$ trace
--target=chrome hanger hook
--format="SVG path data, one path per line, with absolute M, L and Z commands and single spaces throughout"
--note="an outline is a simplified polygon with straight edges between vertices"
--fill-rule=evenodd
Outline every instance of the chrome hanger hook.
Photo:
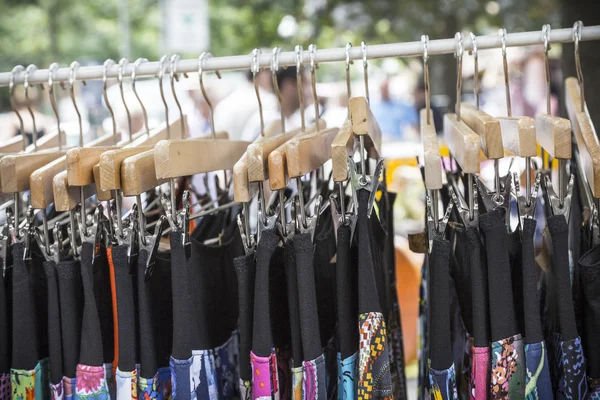
M 315 63 L 315 54 L 317 50 L 317 46 L 314 44 L 310 44 L 308 48 L 309 52 L 310 60 L 311 80 L 311 84 L 313 93 L 313 97 L 315 113 L 315 121 L 318 128 L 319 116 L 319 103 L 316 88 L 316 69 L 318 68 L 318 64 Z
M 78 61 L 73 61 L 70 65 L 69 83 L 69 87 L 70 95 L 74 107 L 78 117 L 79 129 L 79 147 L 83 147 L 83 131 L 82 118 L 76 102 L 74 90 L 74 83 L 76 79 L 76 74 L 78 69 L 80 65 Z M 85 81 L 81 82 L 85 85 Z
M 29 96 L 29 89 L 31 85 L 29 83 L 29 75 L 38 69 L 33 63 L 26 68 L 24 76 L 24 92 L 28 111 L 32 119 L 33 128 L 32 133 L 32 140 L 34 148 L 34 152 L 38 150 L 37 145 L 37 139 L 38 139 L 36 122 L 35 115 L 31 106 L 31 102 Z
M 258 82 L 256 79 L 256 75 L 260 72 L 259 58 L 262 51 L 258 48 L 255 48 L 252 52 L 251 71 L 252 73 L 254 86 L 259 108 L 260 126 L 260 133 L 263 138 L 264 136 L 264 125 L 263 110 Z
M 115 65 L 115 61 L 111 59 L 107 59 L 103 64 L 103 95 L 106 106 L 111 116 L 113 131 L 113 144 L 117 144 L 118 141 L 117 136 L 117 130 L 116 121 L 113 109 L 109 101 L 107 90 L 107 70 Z
M 19 72 L 24 72 L 25 68 L 21 65 L 16 65 L 12 70 L 9 77 L 9 96 L 11 105 L 13 109 L 19 120 L 20 128 L 20 132 L 23 138 L 22 145 L 22 150 L 25 151 L 27 144 L 27 138 L 25 133 L 23 120 L 14 101 L 14 92 L 15 88 L 14 75 Z
M 60 124 L 60 120 L 59 113 L 54 94 L 54 75 L 57 69 L 60 67 L 58 63 L 52 63 L 48 68 L 48 77 L 49 97 L 52 108 L 56 118 L 57 124 L 58 146 L 59 150 L 62 150 L 62 134 Z
M 510 93 L 509 75 L 508 70 L 507 53 L 506 48 L 507 36 L 507 32 L 505 28 L 499 29 L 499 34 L 501 39 L 501 43 L 503 63 L 504 76 L 506 96 L 507 112 L 507 117 L 512 117 L 512 111 Z
M 173 96 L 179 111 L 180 117 L 181 134 L 181 138 L 186 138 L 185 128 L 184 117 L 181 105 L 177 96 L 175 88 L 175 81 L 179 79 L 176 71 L 177 63 L 181 58 L 179 54 L 173 54 L 170 58 L 170 83 Z M 183 77 L 188 77 L 185 73 Z
M 473 56 L 474 64 L 474 93 L 476 109 L 478 110 L 480 109 L 479 96 L 479 83 L 478 60 L 478 51 L 476 35 L 472 32 L 469 33 L 472 45 L 472 49 L 471 52 Z
M 551 28 L 550 24 L 545 24 L 542 28 L 542 37 L 544 48 L 545 74 L 546 75 L 547 93 L 546 100 L 547 114 L 551 115 L 551 80 L 549 64 L 549 60 L 550 38 Z
M 350 69 L 350 65 L 354 63 L 351 59 L 350 53 L 352 46 L 352 45 L 349 41 L 346 45 L 345 52 L 346 57 L 345 59 L 346 81 L 347 91 L 348 101 L 351 97 L 351 90 Z M 348 116 L 349 114 L 349 107 L 348 109 Z
M 118 78 L 118 82 L 121 96 L 124 107 L 126 111 L 128 124 L 128 132 L 130 136 L 130 143 L 132 140 L 133 136 L 130 111 L 127 105 L 125 98 L 123 86 L 123 70 L 126 65 L 129 64 L 129 60 L 127 58 L 123 58 L 119 61 Z
M 303 97 L 302 80 L 303 56 L 303 48 L 300 44 L 295 46 L 296 60 L 297 88 L 299 99 L 299 105 L 301 120 L 301 130 L 305 131 L 304 101 Z
M 423 45 L 423 63 L 425 94 L 426 108 L 426 112 L 427 124 L 431 124 L 430 112 L 431 108 L 430 103 L 430 82 L 428 61 L 429 57 L 428 52 L 429 43 L 429 39 L 428 35 L 421 35 L 421 41 Z
M 272 53 L 271 72 L 272 70 L 272 82 L 275 93 L 277 98 L 280 111 L 281 125 L 281 132 L 285 132 L 285 120 L 284 111 L 282 107 L 282 97 L 279 86 L 277 78 L 277 73 L 279 69 L 279 55 L 281 50 L 280 47 L 274 47 Z
M 370 106 L 369 84 L 368 83 L 368 64 L 367 47 L 365 41 L 361 41 L 361 46 L 363 65 L 364 74 L 365 92 L 365 96 L 367 100 L 367 102 Z
M 210 100 L 205 89 L 203 81 L 203 68 L 204 62 L 206 58 L 211 58 L 212 54 L 209 52 L 203 52 L 199 57 L 198 64 L 198 68 L 199 84 L 204 98 L 209 108 L 210 127 L 211 127 L 212 138 L 215 139 L 216 137 L 214 121 L 214 114 L 212 102 Z M 220 80 L 221 78 L 221 73 L 216 69 L 215 73 Z
M 457 61 L 457 77 L 456 96 L 456 100 L 455 111 L 458 121 L 460 121 L 461 109 L 460 107 L 462 94 L 462 63 L 464 51 L 464 38 L 462 32 L 458 32 L 455 34 L 456 46 L 456 51 L 454 55 Z
M 138 58 L 134 63 L 131 74 L 132 85 L 132 89 L 142 109 L 143 116 L 144 120 L 144 127 L 147 135 L 149 138 L 150 133 L 148 125 L 148 119 L 147 112 L 143 103 L 141 99 L 136 90 L 136 71 L 139 66 L 143 63 L 149 61 L 145 58 Z M 142 211 L 139 212 L 142 213 Z
M 580 57 L 579 47 L 579 43 L 581 39 L 581 34 L 583 26 L 582 21 L 578 21 L 574 23 L 573 29 L 573 33 L 574 49 L 576 66 L 577 74 L 579 82 L 580 89 L 581 105 L 581 111 L 584 112 L 585 110 L 584 84 L 584 79 L 581 66 Z
M 165 73 L 166 68 L 165 67 L 165 61 L 169 58 L 168 55 L 163 55 L 159 61 L 159 67 L 157 75 L 158 79 L 159 88 L 161 97 L 165 110 L 165 118 L 167 133 L 166 138 L 170 140 L 170 129 L 169 120 L 168 105 L 164 94 L 164 90 L 162 82 L 163 82 L 163 77 Z

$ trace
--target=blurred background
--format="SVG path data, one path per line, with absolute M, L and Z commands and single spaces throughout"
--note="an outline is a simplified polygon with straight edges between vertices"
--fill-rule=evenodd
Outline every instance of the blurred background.
M 17 64 L 46 68 L 55 61 L 66 67 L 75 59 L 83 65 L 101 65 L 107 58 L 136 60 L 139 56 L 155 61 L 165 54 L 179 53 L 184 58 L 194 58 L 206 50 L 216 56 L 248 54 L 257 46 L 268 52 L 276 45 L 289 52 L 299 43 L 306 49 L 312 42 L 320 48 L 343 47 L 349 42 L 358 47 L 363 39 L 368 45 L 419 40 L 422 34 L 429 35 L 430 40 L 453 37 L 460 30 L 467 38 L 470 31 L 477 35 L 496 34 L 502 26 L 510 32 L 541 30 L 543 23 L 556 28 L 571 28 L 579 18 L 588 26 L 600 24 L 600 0 L 364 0 L 360 1 L 324 0 L 1 0 L 0 5 L 0 70 L 9 71 Z M 416 159 L 420 146 L 417 114 L 425 105 L 422 58 L 370 60 L 368 69 L 371 106 L 384 134 L 384 155 L 388 161 L 388 178 L 393 189 L 400 193 L 395 206 L 399 285 L 407 362 L 414 362 L 416 355 L 416 332 L 419 270 L 423 258 L 407 250 L 406 234 L 422 229 L 424 217 L 424 192 Z M 249 140 L 258 134 L 258 108 L 249 72 L 224 72 L 220 81 L 211 73 L 206 73 L 207 92 L 215 108 L 215 128 Z M 541 45 L 507 49 L 513 115 L 534 116 L 537 111 L 545 111 L 546 95 L 543 49 Z M 344 63 L 320 64 L 317 74 L 317 93 L 323 116 L 329 126 L 339 126 L 346 117 L 347 97 Z M 479 51 L 480 104 L 483 110 L 497 116 L 507 115 L 501 49 Z M 456 98 L 456 62 L 452 54 L 430 57 L 431 98 L 437 129 L 442 130 L 442 114 L 453 109 Z M 77 102 L 83 117 L 86 141 L 112 129 L 112 120 L 102 97 L 102 81 L 89 81 L 86 86 L 76 83 Z M 178 95 L 188 119 L 191 136 L 201 136 L 210 131 L 208 106 L 199 89 L 198 75 L 191 74 L 176 84 Z M 550 54 L 552 113 L 565 115 L 562 98 L 564 77 L 575 75 L 573 44 L 552 45 Z M 594 120 L 600 122 L 600 96 L 595 95 L 600 86 L 600 46 L 598 42 L 582 42 L 581 56 L 588 106 Z M 156 79 L 141 79 L 136 86 L 148 114 L 150 127 L 163 121 L 165 112 Z M 289 68 L 278 75 L 288 126 L 299 124 L 295 71 Z M 45 90 L 30 90 L 39 134 L 54 129 L 57 123 Z M 71 144 L 77 144 L 79 131 L 77 116 L 67 90 L 57 90 L 60 120 Z M 269 71 L 264 71 L 255 77 L 259 82 L 266 123 L 280 118 Z M 9 103 L 8 89 L 0 89 L 0 141 L 18 134 L 19 125 Z M 115 121 L 119 130 L 128 133 L 127 116 L 116 81 L 111 79 L 107 94 L 115 113 Z M 126 77 L 123 85 L 125 101 L 132 115 L 131 130 L 138 133 L 143 127 L 141 108 L 132 92 L 130 78 Z M 473 102 L 473 57 L 464 53 L 462 101 Z M 350 69 L 352 95 L 364 95 L 363 62 L 355 62 Z M 313 98 L 307 66 L 303 81 L 307 119 L 314 119 Z M 22 90 L 20 86 L 15 93 L 16 106 L 23 112 L 26 132 L 33 130 Z M 164 82 L 170 114 L 178 114 L 165 76 Z M 483 165 L 482 175 L 491 177 L 491 167 Z

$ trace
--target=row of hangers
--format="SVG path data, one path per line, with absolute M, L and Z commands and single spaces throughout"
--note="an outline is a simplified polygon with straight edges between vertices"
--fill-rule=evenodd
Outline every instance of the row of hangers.
M 499 29 L 499 35 L 501 40 L 507 110 L 507 116 L 492 116 L 479 109 L 477 41 L 474 33 L 470 34 L 474 64 L 474 83 L 475 105 L 461 102 L 463 43 L 463 36 L 460 32 L 456 34 L 457 86 L 457 99 L 455 112 L 444 115 L 444 139 L 454 160 L 461 171 L 448 170 L 443 162 L 430 111 L 428 65 L 428 37 L 423 35 L 426 106 L 421 112 L 421 132 L 424 152 L 423 165 L 425 186 L 428 193 L 426 202 L 428 249 L 435 238 L 443 238 L 450 212 L 455 205 L 465 227 L 478 227 L 478 198 L 488 211 L 504 207 L 508 228 L 510 209 L 510 195 L 516 198 L 519 221 L 534 217 L 538 187 L 542 186 L 546 206 L 551 215 L 564 215 L 568 222 L 574 179 L 572 175 L 567 178 L 567 163 L 573 155 L 578 166 L 578 179 L 587 218 L 584 222 L 589 229 L 596 231 L 591 237 L 598 241 L 598 200 L 600 193 L 600 147 L 593 123 L 585 105 L 583 76 L 580 63 L 579 46 L 583 24 L 579 21 L 574 24 L 573 31 L 577 78 L 570 77 L 565 80 L 565 96 L 569 119 L 551 115 L 550 100 L 550 74 L 548 56 L 550 45 L 550 25 L 544 25 L 542 31 L 547 89 L 547 111 L 534 117 L 512 116 L 506 48 L 506 29 Z M 502 179 L 499 170 L 499 160 L 506 156 L 525 158 L 525 195 L 521 195 L 518 173 L 511 176 L 510 172 Z M 531 182 L 532 172 L 531 158 L 537 155 L 537 142 L 549 158 L 558 160 L 558 194 L 554 191 L 551 176 L 551 165 L 544 162 Z M 480 151 L 488 160 L 494 160 L 494 189 L 490 190 L 476 175 L 480 170 Z M 439 216 L 438 203 L 439 191 L 443 186 L 442 167 L 445 172 L 451 195 L 450 203 L 443 216 Z M 467 176 L 463 191 L 459 189 L 460 171 Z M 577 148 L 572 150 L 571 130 L 575 136 Z
M 70 255 L 80 259 L 85 242 L 91 244 L 93 259 L 102 243 L 127 245 L 131 263 L 142 248 L 150 253 L 145 271 L 151 275 L 160 239 L 165 233 L 182 234 L 186 253 L 190 252 L 189 221 L 240 204 L 244 211 L 237 217 L 246 252 L 252 253 L 262 230 L 277 227 L 284 240 L 296 233 L 314 233 L 319 215 L 324 209 L 318 191 L 306 205 L 302 195 L 287 200 L 284 193 L 291 179 L 295 180 L 299 194 L 303 192 L 303 177 L 312 173 L 313 180 L 327 181 L 317 171 L 331 158 L 333 165 L 332 178 L 339 186 L 339 192 L 329 199 L 342 224 L 356 222 L 357 204 L 356 190 L 363 189 L 371 190 L 371 211 L 383 163 L 380 157 L 381 131 L 369 107 L 366 45 L 362 42 L 366 97 L 351 97 L 349 70 L 351 44 L 347 46 L 346 66 L 349 103 L 348 119 L 341 128 L 328 128 L 320 117 L 316 85 L 315 45 L 309 46 L 311 79 L 316 121 L 309 125 L 305 123 L 302 88 L 303 48 L 296 45 L 296 62 L 301 115 L 301 128 L 286 131 L 284 116 L 265 127 L 257 81 L 259 49 L 253 50 L 251 67 L 259 107 L 261 135 L 253 142 L 229 139 L 228 133 L 215 131 L 212 105 L 203 84 L 203 63 L 211 54 L 205 52 L 197 59 L 200 88 L 209 108 L 211 136 L 189 139 L 187 122 L 175 90 L 179 75 L 176 68 L 180 55 L 162 56 L 156 76 L 165 110 L 165 122 L 149 130 L 146 109 L 136 89 L 136 70 L 146 59 L 136 60 L 131 71 L 132 89 L 143 113 L 144 126 L 140 133 L 131 132 L 131 115 L 124 96 L 123 71 L 129 60 L 123 59 L 118 63 L 118 83 L 122 101 L 128 118 L 129 138 L 117 129 L 113 109 L 107 97 L 107 70 L 116 64 L 110 59 L 104 63 L 103 97 L 112 118 L 113 131 L 85 144 L 83 126 L 74 92 L 79 62 L 70 64 L 68 88 L 79 122 L 79 146 L 67 149 L 54 94 L 56 62 L 50 66 L 47 80 L 51 104 L 57 121 L 57 129 L 38 140 L 28 92 L 30 74 L 38 68 L 16 66 L 12 71 L 9 87 L 13 108 L 19 119 L 24 134 L 22 117 L 12 101 L 15 73 L 23 71 L 25 96 L 34 127 L 33 145 L 25 148 L 25 137 L 13 141 L 23 144 L 21 148 L 0 146 L 0 187 L 3 194 L 14 194 L 12 204 L 6 205 L 6 223 L 1 230 L 0 245 L 4 272 L 9 265 L 11 243 L 22 242 L 26 247 L 25 257 L 29 259 L 31 242 L 35 239 L 47 260 L 59 261 Z M 200 199 L 199 211 L 192 213 L 189 190 L 182 191 L 182 208 L 177 209 L 177 181 L 187 176 L 223 171 L 224 181 L 217 197 Z M 161 79 L 169 73 L 171 91 L 179 112 L 179 117 L 171 121 Z M 276 95 L 280 99 L 276 78 L 280 49 L 274 48 L 271 67 Z M 249 203 L 258 198 L 258 227 L 250 227 Z M 271 190 L 279 193 L 272 197 L 279 205 L 267 204 L 263 185 L 268 179 Z M 122 197 L 135 197 L 135 204 L 124 214 L 122 209 Z M 20 218 L 21 201 L 24 197 L 30 199 L 24 218 Z M 379 161 L 371 176 L 367 157 Z M 160 214 L 158 221 L 147 223 L 145 215 Z M 358 146 L 361 164 L 357 167 L 352 159 Z M 346 207 L 345 198 L 349 187 L 354 201 Z M 286 207 L 291 205 L 293 220 L 287 222 Z M 50 220 L 47 211 L 53 205 L 57 215 Z M 228 190 L 233 184 L 233 201 L 229 201 Z M 41 214 L 41 230 L 36 221 L 36 214 Z M 141 203 L 145 193 L 148 205 Z M 22 195 L 29 190 L 29 197 Z

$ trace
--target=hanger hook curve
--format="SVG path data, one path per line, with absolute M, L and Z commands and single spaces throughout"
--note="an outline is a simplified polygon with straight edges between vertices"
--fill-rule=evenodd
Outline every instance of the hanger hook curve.
M 584 79 L 581 66 L 579 46 L 583 27 L 583 24 L 581 20 L 574 22 L 572 38 L 574 42 L 574 46 L 575 58 L 577 74 L 579 82 L 580 89 L 581 105 L 581 112 L 585 111 L 584 83 Z
M 180 102 L 177 96 L 175 88 L 175 81 L 179 79 L 177 73 L 177 63 L 182 57 L 178 54 L 173 54 L 170 58 L 170 83 L 173 96 L 179 111 L 180 116 L 181 138 L 186 138 L 185 128 L 184 117 Z M 188 77 L 185 73 L 183 77 Z
M 273 48 L 272 53 L 271 69 L 272 75 L 272 82 L 275 93 L 277 98 L 280 111 L 281 127 L 281 132 L 285 132 L 285 118 L 284 111 L 282 107 L 282 98 L 277 77 L 277 73 L 279 69 L 279 56 L 281 49 L 277 46 Z
M 131 116 L 130 111 L 127 105 L 125 98 L 123 86 L 123 70 L 126 65 L 129 64 L 129 60 L 126 58 L 122 58 L 119 62 L 118 77 L 118 81 L 121 97 L 124 107 L 126 111 L 128 124 L 128 132 L 130 136 L 130 141 L 132 140 L 133 136 L 131 121 Z
M 82 118 L 76 102 L 74 90 L 74 84 L 76 77 L 77 71 L 80 65 L 78 61 L 73 61 L 70 65 L 69 83 L 69 87 L 70 95 L 74 107 L 78 117 L 79 131 L 79 146 L 83 148 L 83 131 Z
M 108 69 L 115 65 L 115 61 L 109 58 L 103 64 L 103 79 L 102 77 L 103 85 L 103 95 L 106 106 L 111 116 L 113 132 L 112 131 L 113 139 L 113 144 L 117 144 L 118 140 L 117 139 L 117 129 L 115 116 L 114 111 L 109 101 L 107 90 L 108 89 L 107 82 L 108 78 L 107 73 Z
M 301 130 L 305 131 L 304 101 L 303 95 L 302 80 L 303 58 L 303 48 L 300 44 L 295 46 L 296 60 L 297 89 L 299 100 L 299 105 L 301 120 Z
M 23 144 L 22 149 L 25 150 L 27 146 L 27 138 L 24 129 L 24 125 L 22 117 L 14 100 L 14 94 L 15 86 L 14 75 L 19 72 L 24 72 L 25 68 L 21 65 L 16 65 L 12 70 L 9 77 L 9 96 L 11 105 L 14 111 L 18 118 L 20 127 L 20 132 L 22 136 L 23 140 Z
M 60 120 L 59 113 L 54 94 L 54 76 L 57 69 L 59 69 L 59 64 L 55 62 L 51 64 L 48 68 L 48 77 L 49 97 L 52 108 L 56 118 L 57 124 L 58 146 L 59 150 L 63 149 L 62 148 L 62 134 L 60 126 Z
M 428 52 L 429 48 L 429 35 L 421 35 L 421 41 L 423 45 L 423 63 L 424 68 L 423 69 L 423 75 L 425 90 L 426 112 L 426 116 L 427 124 L 431 124 L 430 117 L 430 86 L 429 69 L 428 62 L 429 56 Z
M 315 114 L 315 121 L 318 128 L 319 116 L 320 112 L 319 111 L 319 104 L 318 97 L 316 89 L 316 69 L 318 69 L 318 64 L 316 64 L 315 59 L 317 48 L 316 44 L 310 44 L 308 48 L 309 52 L 310 61 L 311 79 L 311 83 L 313 94 L 313 98 Z
M 471 40 L 472 48 L 471 52 L 473 56 L 474 66 L 474 93 L 476 109 L 479 110 L 480 106 L 479 99 L 479 84 L 478 61 L 478 51 L 477 40 L 476 36 L 472 31 L 469 34 Z
M 29 75 L 38 69 L 34 64 L 30 64 L 25 70 L 24 79 L 24 91 L 26 102 L 27 108 L 32 120 L 33 127 L 32 134 L 32 142 L 34 146 L 34 150 L 37 151 L 37 141 L 38 137 L 36 124 L 35 115 L 31 106 L 31 102 L 29 96 L 29 89 L 31 85 L 29 83 Z
M 455 36 L 456 44 L 456 50 L 454 54 L 457 61 L 457 76 L 456 95 L 456 99 L 455 111 L 458 121 L 460 121 L 461 109 L 460 105 L 461 101 L 462 93 L 462 63 L 464 51 L 464 38 L 462 32 L 456 32 Z
M 507 46 L 507 32 L 505 28 L 499 29 L 499 33 L 501 41 L 502 54 L 505 85 L 506 94 L 507 112 L 507 116 L 510 117 L 512 116 L 512 111 L 510 93 L 510 86 L 508 69 L 507 54 L 506 48 Z
M 251 64 L 250 68 L 252 73 L 254 86 L 259 108 L 260 126 L 260 135 L 264 137 L 264 123 L 262 102 L 261 100 L 258 82 L 256 79 L 256 75 L 260 72 L 260 66 L 259 57 L 262 52 L 259 48 L 255 48 L 252 52 L 252 57 Z
M 365 92 L 365 96 L 367 100 L 367 103 L 370 104 L 369 86 L 368 81 L 368 60 L 367 47 L 365 41 L 361 41 L 361 45 L 362 57 L 364 74 Z
M 170 133 L 169 118 L 168 105 L 164 94 L 163 79 L 166 70 L 165 63 L 168 59 L 168 55 L 163 55 L 159 61 L 159 66 L 157 74 L 160 93 L 161 99 L 163 103 L 165 111 L 165 118 L 167 134 L 165 138 L 170 139 Z
M 205 89 L 203 81 L 203 69 L 204 61 L 208 58 L 212 58 L 212 54 L 209 52 L 204 52 L 199 56 L 198 63 L 198 69 L 199 83 L 201 90 L 203 96 L 209 108 L 210 127 L 211 127 L 212 138 L 215 139 L 216 137 L 214 121 L 214 111 L 212 103 L 209 98 Z M 219 71 L 215 69 L 215 73 L 219 79 L 221 79 L 221 75 Z
M 132 89 L 142 109 L 143 116 L 144 120 L 144 127 L 147 135 L 149 138 L 150 133 L 148 125 L 148 119 L 147 112 L 143 103 L 140 97 L 137 92 L 136 87 L 136 72 L 138 67 L 143 63 L 149 61 L 145 58 L 139 58 L 134 62 L 131 74 L 132 85 Z

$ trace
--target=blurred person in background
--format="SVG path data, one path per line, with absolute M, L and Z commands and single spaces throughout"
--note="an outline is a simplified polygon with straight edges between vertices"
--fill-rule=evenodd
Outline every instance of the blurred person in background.
M 407 140 L 407 129 L 418 125 L 418 115 L 415 109 L 399 100 L 393 99 L 390 93 L 390 78 L 385 78 L 380 85 L 380 100 L 372 106 L 372 110 L 375 117 L 379 124 L 381 131 L 385 138 L 392 141 Z
M 417 118 L 416 123 L 418 126 L 420 117 L 420 110 L 426 107 L 426 94 L 424 81 L 422 76 L 417 80 L 417 84 L 415 88 L 413 93 L 416 115 L 415 117 Z M 433 115 L 433 120 L 438 134 L 441 134 L 443 127 L 443 118 L 441 110 L 433 104 L 429 104 Z
M 218 131 L 224 131 L 228 133 L 231 140 L 253 140 L 253 137 L 244 137 L 244 133 L 253 115 L 257 114 L 259 108 L 253 81 L 253 74 L 249 69 L 246 73 L 246 78 L 234 91 L 224 98 L 215 106 L 214 111 L 215 129 Z M 256 74 L 263 111 L 277 106 L 277 101 L 273 93 L 272 80 L 270 70 L 262 70 Z

